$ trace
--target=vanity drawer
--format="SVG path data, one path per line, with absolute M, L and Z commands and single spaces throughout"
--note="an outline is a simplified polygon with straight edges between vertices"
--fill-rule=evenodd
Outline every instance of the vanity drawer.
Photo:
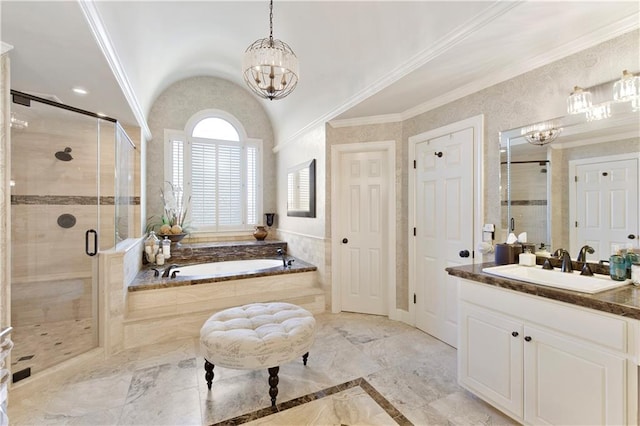
M 466 280 L 461 280 L 460 299 L 519 318 L 528 323 L 545 327 L 616 351 L 624 353 L 628 352 L 627 336 L 629 324 L 626 319 L 594 310 L 521 293 Z

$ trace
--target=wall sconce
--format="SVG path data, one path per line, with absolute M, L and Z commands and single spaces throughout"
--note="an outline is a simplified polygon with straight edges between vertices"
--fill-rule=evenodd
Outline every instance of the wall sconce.
M 266 221 L 266 225 L 269 227 L 273 226 L 274 223 L 275 213 L 265 213 Z
M 622 102 L 637 99 L 640 95 L 640 77 L 634 75 L 626 70 L 624 70 L 621 79 L 616 82 L 613 87 L 613 99 L 617 102 Z
M 588 121 L 592 121 L 604 119 L 611 117 L 611 101 L 606 101 L 599 104 L 593 105 L 591 92 L 582 88 L 575 86 L 573 91 L 567 99 L 567 110 L 569 114 L 573 114 L 586 113 L 586 117 Z M 624 70 L 620 79 L 614 82 L 612 95 L 614 103 L 631 102 L 631 107 L 634 112 L 639 110 L 640 104 L 640 77 L 634 75 L 628 71 Z M 599 85 L 594 88 L 599 88 L 604 85 Z
M 592 96 L 590 92 L 585 90 L 578 86 L 575 86 L 573 91 L 570 95 L 567 101 L 567 110 L 569 114 L 578 114 L 587 111 L 592 105 Z

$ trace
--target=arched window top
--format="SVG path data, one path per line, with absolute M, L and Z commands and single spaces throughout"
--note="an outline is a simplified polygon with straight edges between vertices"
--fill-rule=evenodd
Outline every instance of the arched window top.
M 197 122 L 193 128 L 192 133 L 192 137 L 232 141 L 239 141 L 240 137 L 236 128 L 228 121 L 224 119 L 215 117 L 208 117 Z

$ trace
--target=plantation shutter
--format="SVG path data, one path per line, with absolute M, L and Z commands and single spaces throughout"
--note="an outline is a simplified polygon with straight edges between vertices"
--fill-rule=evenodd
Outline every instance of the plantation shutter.
M 183 189 L 187 224 L 197 231 L 209 232 L 248 231 L 259 223 L 262 212 L 262 141 L 258 139 L 241 139 L 235 127 L 223 119 L 209 116 L 196 123 L 192 131 L 186 134 L 178 131 L 165 130 L 165 178 L 177 187 Z
M 191 148 L 191 215 L 192 223 L 196 226 L 217 226 L 217 164 L 216 145 L 205 143 L 193 142 Z
M 172 163 L 171 174 L 171 178 L 170 182 L 172 182 L 174 186 L 184 189 L 184 142 L 180 140 L 173 140 L 171 146 L 171 159 Z
M 218 219 L 218 226 L 222 228 L 229 227 L 238 227 L 243 224 L 242 209 L 242 187 L 243 177 L 241 173 L 241 150 L 240 146 L 218 145 L 218 210 L 219 214 Z
M 257 224 L 257 214 L 258 174 L 258 150 L 256 146 L 247 146 L 247 180 L 246 178 L 247 186 L 247 216 L 246 220 L 248 224 Z

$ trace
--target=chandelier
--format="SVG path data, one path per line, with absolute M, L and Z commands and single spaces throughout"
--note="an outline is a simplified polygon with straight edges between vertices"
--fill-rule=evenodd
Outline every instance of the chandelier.
M 243 76 L 246 83 L 253 92 L 262 98 L 271 100 L 284 98 L 292 92 L 297 85 L 299 70 L 297 57 L 289 45 L 282 41 L 273 39 L 273 0 L 270 0 L 270 33 L 269 37 L 257 40 L 246 49 L 243 62 Z
M 550 143 L 556 139 L 562 130 L 558 128 L 549 128 L 551 129 L 540 130 L 536 130 L 529 132 L 524 135 L 525 139 L 531 144 L 541 146 Z

